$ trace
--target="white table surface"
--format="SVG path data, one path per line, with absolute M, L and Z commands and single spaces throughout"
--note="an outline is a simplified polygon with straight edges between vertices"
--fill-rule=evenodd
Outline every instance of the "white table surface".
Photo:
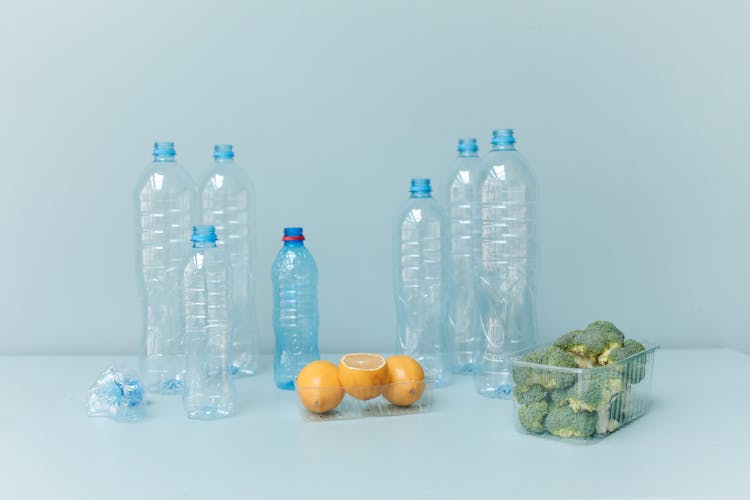
M 436 391 L 433 412 L 415 415 L 326 422 L 304 422 L 300 417 L 295 394 L 274 388 L 268 358 L 262 374 L 238 381 L 240 412 L 234 417 L 213 422 L 190 421 L 183 414 L 180 397 L 150 397 L 147 419 L 139 423 L 119 423 L 108 419 L 85 417 L 86 391 L 99 372 L 114 361 L 136 367 L 134 358 L 100 357 L 0 357 L 1 396 L 0 401 L 0 497 L 105 498 L 408 498 L 637 497 L 750 497 L 750 357 L 731 350 L 659 350 L 656 355 L 653 384 L 654 404 L 647 415 L 593 445 L 576 445 L 520 434 L 514 429 L 511 402 L 478 397 L 469 378 L 461 377 L 451 386 Z

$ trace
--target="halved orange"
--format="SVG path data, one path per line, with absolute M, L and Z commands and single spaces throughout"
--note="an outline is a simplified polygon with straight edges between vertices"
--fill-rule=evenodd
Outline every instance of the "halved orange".
M 299 373 L 296 379 L 295 388 L 302 405 L 309 410 L 315 413 L 324 413 L 333 409 L 340 403 L 344 395 L 338 376 L 338 368 L 331 361 L 317 360 L 306 365 Z
M 425 389 L 424 372 L 420 364 L 414 359 L 405 355 L 393 355 L 386 360 L 389 371 L 389 384 L 386 388 L 383 394 L 386 399 L 394 405 L 407 407 L 411 405 L 420 399 Z
M 388 366 L 384 358 L 378 354 L 360 353 L 346 354 L 339 363 L 339 379 L 344 390 L 351 396 L 360 400 L 369 400 L 382 394 L 384 387 L 388 382 L 389 377 Z

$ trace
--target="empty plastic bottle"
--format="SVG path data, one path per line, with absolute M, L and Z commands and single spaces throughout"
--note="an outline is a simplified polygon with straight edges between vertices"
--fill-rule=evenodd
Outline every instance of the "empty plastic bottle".
M 231 305 L 233 322 L 231 368 L 234 374 L 243 375 L 250 375 L 256 372 L 258 367 L 258 350 L 259 336 L 256 312 L 255 293 L 255 277 L 254 273 L 256 248 L 255 225 L 255 198 L 253 184 L 246 172 L 234 161 L 233 145 L 214 145 L 213 163 L 199 185 L 204 223 L 215 226 L 218 239 L 217 246 L 225 248 L 233 271 L 233 300 Z
M 418 360 L 424 369 L 426 378 L 439 386 L 449 383 L 452 369 L 452 350 L 447 325 L 447 308 L 450 288 L 447 271 L 448 225 L 444 213 L 432 197 L 430 179 L 411 179 L 410 199 L 397 214 L 394 233 L 393 259 L 394 277 L 394 294 L 397 317 L 397 350 Z
M 536 276 L 538 265 L 538 248 L 536 231 L 538 190 L 535 176 L 515 148 L 515 140 L 512 129 L 493 130 L 492 149 L 482 160 L 480 185 L 481 207 L 481 258 L 479 271 L 481 298 L 484 303 L 482 318 L 483 335 L 480 360 L 475 380 L 479 393 L 489 397 L 509 398 L 511 391 L 511 362 L 518 351 L 535 345 L 537 336 L 537 326 L 535 306 Z
M 232 344 L 232 270 L 227 256 L 223 249 L 217 246 L 217 236 L 213 225 L 194 226 L 191 240 L 193 244 L 192 254 L 184 268 L 183 280 L 185 331 L 185 387 L 183 395 L 183 404 L 188 417 L 196 419 L 212 419 L 225 417 L 234 411 L 235 392 L 230 367 Z
M 318 312 L 317 289 L 318 272 L 316 264 L 311 254 L 304 245 L 303 229 L 299 227 L 284 228 L 283 245 L 272 266 L 272 276 L 274 300 L 273 321 L 275 336 L 274 376 L 275 383 L 280 389 L 294 390 L 294 380 L 298 373 L 306 364 L 320 358 L 318 343 Z
M 450 272 L 453 289 L 448 310 L 448 334 L 452 338 L 455 352 L 453 365 L 455 373 L 466 374 L 473 372 L 477 359 L 481 337 L 480 306 L 477 293 L 478 279 L 478 265 L 480 253 L 479 160 L 476 138 L 458 140 L 458 156 L 451 169 L 446 185 L 444 199 L 449 220 L 450 248 Z
M 148 165 L 137 186 L 136 197 L 138 234 L 136 239 L 138 247 L 137 265 L 143 310 L 142 324 L 144 339 L 141 360 L 141 373 L 148 391 L 160 393 L 178 393 L 182 391 L 184 365 L 182 332 L 183 326 L 183 311 L 181 299 L 181 277 L 185 262 L 190 252 L 191 219 L 197 204 L 194 184 L 189 174 L 175 160 L 174 142 L 156 142 L 153 151 L 154 161 Z

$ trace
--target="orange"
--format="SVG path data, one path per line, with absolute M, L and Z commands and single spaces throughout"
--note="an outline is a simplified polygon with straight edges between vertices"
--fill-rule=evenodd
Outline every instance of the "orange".
M 419 400 L 425 390 L 424 373 L 423 369 L 419 363 L 414 359 L 405 355 L 393 355 L 386 360 L 389 371 L 389 386 L 385 389 L 384 396 L 390 403 L 399 406 L 409 406 Z
M 384 384 L 388 383 L 389 376 L 388 367 L 384 358 L 378 354 L 358 353 L 344 355 L 339 364 L 339 379 L 344 390 L 351 396 L 360 400 L 368 400 L 379 396 L 384 391 Z
M 344 395 L 338 376 L 338 368 L 332 362 L 321 360 L 308 363 L 299 373 L 295 383 L 296 392 L 302 405 L 309 410 L 315 413 L 324 413 L 333 409 L 340 403 Z

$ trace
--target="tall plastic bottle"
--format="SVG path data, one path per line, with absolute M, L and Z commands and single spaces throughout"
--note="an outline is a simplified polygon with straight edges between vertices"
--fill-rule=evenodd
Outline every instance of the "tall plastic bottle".
M 294 378 L 306 364 L 320 358 L 318 343 L 318 312 L 317 289 L 318 272 L 316 264 L 311 254 L 304 245 L 303 229 L 299 227 L 284 228 L 283 245 L 272 266 L 272 278 L 274 299 L 273 322 L 275 337 L 274 380 L 277 387 L 287 390 L 294 390 Z
M 255 291 L 255 260 L 256 251 L 255 220 L 255 197 L 253 183 L 245 171 L 234 160 L 234 153 L 232 145 L 223 144 L 214 146 L 214 161 L 207 173 L 199 184 L 199 189 L 202 205 L 202 219 L 204 223 L 215 226 L 218 239 L 218 246 L 224 248 L 227 253 L 233 272 L 233 300 L 231 304 L 233 321 L 231 370 L 235 375 L 250 375 L 256 372 L 258 367 L 259 335 L 256 312 Z
M 439 386 L 450 382 L 452 367 L 452 349 L 447 326 L 447 310 L 450 289 L 447 270 L 448 226 L 444 212 L 432 197 L 430 179 L 411 179 L 410 199 L 398 213 L 394 227 L 393 263 L 394 275 L 394 294 L 397 317 L 397 350 L 416 359 L 423 366 L 426 378 Z
M 479 351 L 480 339 L 482 335 L 480 305 L 477 292 L 478 284 L 477 276 L 480 253 L 480 222 L 479 171 L 480 163 L 476 138 L 459 139 L 457 149 L 458 155 L 452 167 L 445 186 L 444 200 L 449 221 L 450 247 L 450 272 L 453 289 L 448 310 L 448 334 L 453 340 L 455 353 L 453 364 L 455 373 L 468 374 L 474 371 Z
M 183 284 L 184 302 L 186 371 L 183 404 L 188 418 L 207 420 L 227 416 L 234 411 L 235 394 L 230 365 L 232 345 L 232 272 L 228 257 L 222 248 L 217 246 L 217 235 L 213 225 L 194 226 L 191 240 L 193 244 L 192 254 L 184 268 Z
M 136 239 L 138 248 L 137 265 L 143 310 L 142 325 L 144 342 L 141 355 L 141 371 L 147 390 L 159 393 L 172 394 L 182 392 L 184 365 L 183 340 L 183 315 L 181 293 L 181 277 L 185 262 L 190 252 L 191 219 L 194 215 L 197 203 L 194 183 L 187 171 L 175 161 L 174 142 L 156 142 L 153 151 L 154 160 L 146 168 L 137 185 L 136 196 L 138 234 Z
M 475 381 L 480 394 L 490 397 L 509 398 L 511 390 L 511 364 L 513 358 L 519 351 L 535 344 L 537 336 L 535 297 L 539 255 L 537 239 L 537 213 L 538 187 L 534 174 L 516 150 L 513 129 L 493 130 L 492 149 L 482 160 L 480 185 L 481 207 L 481 258 L 479 274 L 483 306 L 482 325 L 483 333 L 481 354 Z

